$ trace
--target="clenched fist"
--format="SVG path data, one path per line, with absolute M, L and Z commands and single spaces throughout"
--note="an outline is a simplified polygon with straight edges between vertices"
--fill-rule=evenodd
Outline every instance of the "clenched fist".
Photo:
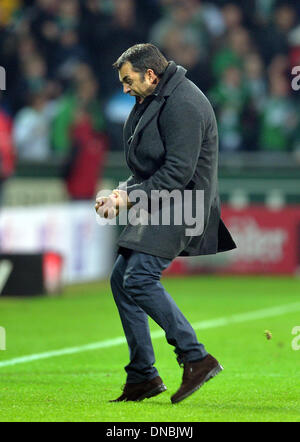
M 118 216 L 120 210 L 124 208 L 131 208 L 131 203 L 126 192 L 122 190 L 116 189 L 107 197 L 100 197 L 96 199 L 95 209 L 98 215 L 103 218 L 107 218 L 111 219 Z

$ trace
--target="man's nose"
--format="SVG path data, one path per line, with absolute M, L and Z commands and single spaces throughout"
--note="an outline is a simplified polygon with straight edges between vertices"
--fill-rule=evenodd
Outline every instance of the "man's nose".
M 130 88 L 128 85 L 124 84 L 123 87 L 123 91 L 126 95 L 129 91 L 130 92 L 131 89 Z

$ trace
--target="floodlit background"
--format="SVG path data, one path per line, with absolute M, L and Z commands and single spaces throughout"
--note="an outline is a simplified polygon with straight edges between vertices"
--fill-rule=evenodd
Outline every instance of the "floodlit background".
M 300 209 L 300 3 L 295 1 L 259 0 L 230 1 L 220 0 L 0 0 L 0 325 L 2 332 L 0 350 L 1 394 L 7 404 L 0 411 L 3 420 L 180 420 L 299 420 L 300 407 L 296 381 L 299 376 L 299 338 L 291 333 L 299 325 Z M 227 369 L 205 390 L 200 411 L 196 394 L 177 412 L 161 408 L 162 403 L 169 404 L 169 392 L 151 408 L 132 408 L 132 414 L 107 407 L 107 400 L 118 396 L 120 385 L 124 383 L 123 366 L 127 363 L 128 355 L 119 318 L 110 293 L 108 280 L 115 257 L 116 243 L 121 227 L 100 225 L 94 211 L 94 199 L 99 189 L 113 189 L 130 175 L 123 154 L 122 137 L 123 124 L 134 103 L 134 98 L 124 94 L 112 64 L 125 49 L 139 42 L 153 42 L 169 59 L 187 68 L 187 75 L 210 99 L 217 116 L 220 142 L 219 181 L 223 218 L 238 246 L 236 250 L 214 256 L 176 259 L 166 273 L 164 280 L 167 288 L 196 328 L 199 336 Z M 163 377 L 172 394 L 179 384 L 180 372 L 170 360 L 170 347 L 156 334 L 155 347 Z M 266 340 L 265 329 L 272 333 L 272 340 Z
M 57 251 L 64 257 L 63 275 L 65 283 L 102 278 L 108 275 L 114 258 L 114 246 L 119 229 L 96 227 L 92 201 L 100 188 L 112 189 L 129 175 L 122 149 L 122 127 L 135 99 L 123 94 L 117 75 L 111 65 L 125 49 L 138 42 L 152 42 L 159 46 L 169 60 L 174 60 L 188 70 L 187 76 L 199 86 L 212 102 L 218 119 L 220 139 L 220 190 L 223 206 L 223 215 L 239 246 L 238 251 L 213 257 L 179 261 L 171 270 L 179 272 L 212 271 L 296 274 L 299 267 L 300 135 L 299 103 L 300 99 L 300 66 L 300 6 L 292 1 L 260 0 L 235 1 L 161 0 L 57 0 L 15 1 L 0 0 L 0 63 L 6 73 L 6 90 L 1 91 L 0 106 L 0 193 L 1 197 L 0 236 L 0 249 L 3 253 Z

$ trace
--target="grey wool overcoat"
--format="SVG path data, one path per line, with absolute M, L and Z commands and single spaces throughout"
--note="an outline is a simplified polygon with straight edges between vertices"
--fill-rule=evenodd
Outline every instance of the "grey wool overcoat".
M 128 180 L 118 187 L 127 190 L 130 199 L 133 190 L 144 191 L 150 202 L 146 213 L 150 212 L 152 191 L 180 191 L 183 196 L 185 190 L 192 191 L 192 205 L 196 202 L 195 190 L 204 190 L 203 228 L 199 235 L 187 235 L 187 230 L 190 226 L 183 215 L 181 226 L 174 222 L 166 225 L 149 223 L 127 223 L 118 240 L 118 246 L 170 259 L 180 256 L 208 255 L 233 249 L 236 245 L 220 217 L 220 202 L 218 192 L 218 138 L 217 125 L 213 109 L 208 100 L 195 84 L 186 78 L 186 70 L 171 61 L 153 93 L 153 97 L 137 124 L 133 133 L 131 132 L 134 107 L 124 126 L 124 142 L 126 161 L 132 174 Z M 183 211 L 184 204 L 182 199 L 182 207 Z M 178 205 L 174 204 L 178 211 Z

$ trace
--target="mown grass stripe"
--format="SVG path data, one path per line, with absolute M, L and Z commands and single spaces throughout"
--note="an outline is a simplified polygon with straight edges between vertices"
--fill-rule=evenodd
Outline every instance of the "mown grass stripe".
M 278 316 L 294 312 L 300 310 L 300 302 L 296 303 L 293 303 L 247 312 L 194 323 L 192 325 L 195 330 L 214 328 L 253 320 L 263 319 L 270 317 Z M 0 363 L 0 368 L 34 361 L 44 359 L 87 351 L 113 347 L 127 343 L 125 337 L 117 337 L 111 339 L 74 347 L 65 348 L 41 353 L 33 354 L 2 361 Z M 164 337 L 166 333 L 162 330 L 158 330 L 151 333 L 153 339 Z

